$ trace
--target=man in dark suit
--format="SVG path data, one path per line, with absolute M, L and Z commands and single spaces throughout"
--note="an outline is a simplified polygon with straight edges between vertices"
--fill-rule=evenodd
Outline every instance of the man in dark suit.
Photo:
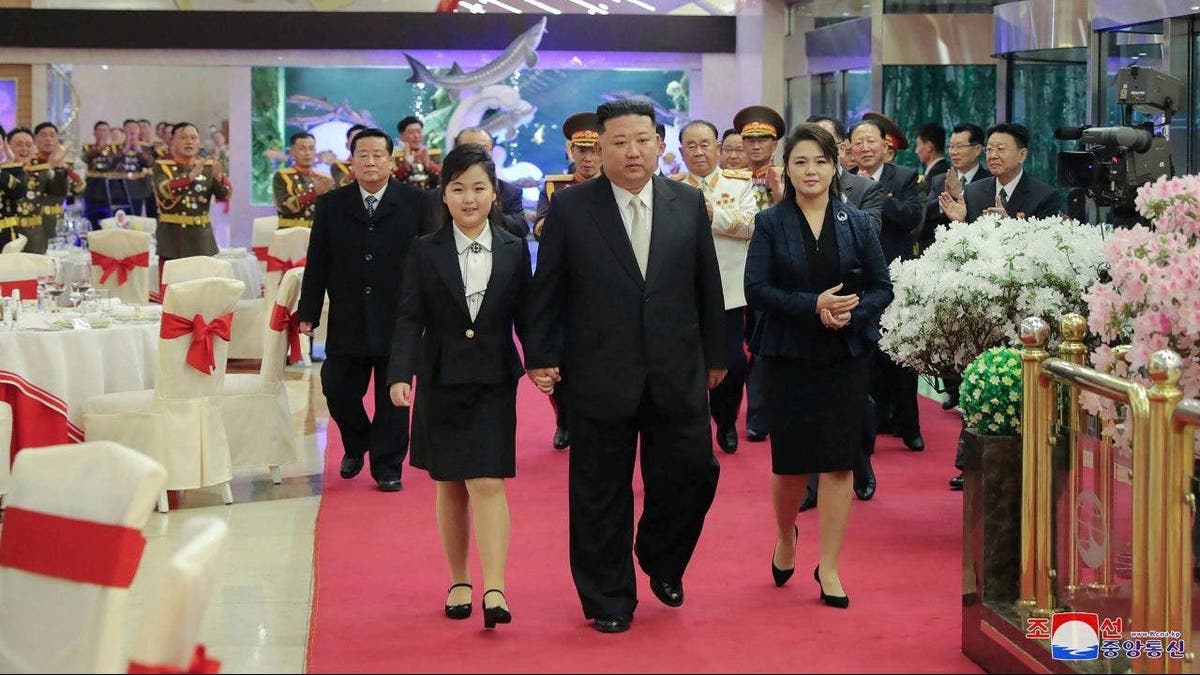
M 408 412 L 389 403 L 387 376 L 391 337 L 405 261 L 411 241 L 426 227 L 427 197 L 419 190 L 390 179 L 393 145 L 387 134 L 375 128 L 361 131 L 350 144 L 354 182 L 321 195 L 316 204 L 298 313 L 301 331 L 309 336 L 318 324 L 326 292 L 329 297 L 329 322 L 322 385 L 330 413 L 342 436 L 345 454 L 340 466 L 341 477 L 349 479 L 361 472 L 365 455 L 370 454 L 371 474 L 382 491 L 393 492 L 401 489 L 401 469 L 408 445 Z M 362 400 L 374 375 L 375 418 L 368 417 Z
M 907 147 L 907 140 L 889 119 L 876 113 L 869 113 L 851 130 L 850 137 L 858 167 L 857 176 L 879 182 L 886 191 L 881 220 L 881 244 L 888 264 L 897 259 L 905 260 L 913 257 L 914 233 L 920 224 L 924 209 L 920 200 L 916 172 L 912 169 L 885 162 L 885 147 L 892 142 L 897 144 L 896 151 Z M 879 350 L 874 379 L 873 396 L 876 406 L 878 427 L 902 438 L 908 448 L 915 451 L 924 450 L 924 441 L 920 432 L 917 404 L 917 374 L 897 365 L 883 352 Z
M 506 181 L 498 179 L 498 187 L 497 196 L 500 203 L 506 230 L 523 239 L 530 233 L 529 223 L 526 219 L 521 189 L 515 185 Z M 472 143 L 484 146 L 490 157 L 494 144 L 494 139 L 485 131 L 478 127 L 469 127 L 461 130 L 455 138 L 455 147 L 467 143 Z M 440 197 L 437 205 L 440 211 Z
M 862 178 L 845 170 L 840 161 L 838 169 L 843 201 L 867 213 L 873 218 L 877 233 L 880 229 L 882 208 L 887 196 L 882 184 L 873 180 Z M 838 119 L 821 115 L 812 115 L 805 122 L 817 124 L 833 135 L 840 149 L 844 146 L 843 142 L 847 133 L 844 124 Z
M 935 122 L 929 122 L 918 127 L 916 134 L 915 152 L 922 165 L 918 181 L 922 195 L 927 194 L 932 180 L 946 173 L 950 166 L 944 155 L 945 151 L 945 127 Z
M 969 184 L 962 197 L 955 199 L 945 192 L 938 199 L 944 213 L 953 220 L 972 222 L 985 214 L 997 214 L 1005 217 L 1028 218 L 1043 218 L 1060 214 L 1062 210 L 1061 197 L 1056 189 L 1024 173 L 1023 164 L 1028 154 L 1029 132 L 1023 125 L 1012 123 L 998 123 L 987 131 L 986 161 L 992 177 Z
M 549 204 L 528 304 L 530 320 L 525 356 L 531 379 L 549 393 L 562 372 L 570 386 L 572 449 L 569 468 L 570 554 L 573 577 L 586 615 L 598 632 L 627 631 L 637 603 L 632 555 L 634 551 L 656 597 L 672 608 L 684 602 L 682 579 L 715 493 L 719 467 L 713 454 L 707 394 L 724 376 L 725 327 L 722 285 L 703 194 L 693 187 L 654 175 L 659 145 L 652 106 L 634 99 L 603 103 L 597 110 L 602 176 L 558 192 Z M 634 542 L 632 473 L 640 435 L 644 506 Z

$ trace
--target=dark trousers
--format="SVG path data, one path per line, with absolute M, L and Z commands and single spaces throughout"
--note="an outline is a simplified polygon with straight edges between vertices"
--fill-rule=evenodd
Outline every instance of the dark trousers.
M 409 443 L 408 408 L 397 408 L 390 401 L 387 383 L 388 357 L 362 357 L 328 356 L 321 370 L 322 387 L 331 416 L 340 430 L 346 456 L 359 457 L 369 454 L 371 473 L 376 480 L 399 477 Z M 373 420 L 368 416 L 362 401 L 374 373 L 374 392 L 375 414 Z
M 875 400 L 878 424 L 889 427 L 893 434 L 905 439 L 910 439 L 920 434 L 919 417 L 917 402 L 917 374 L 912 370 L 898 366 L 883 350 L 877 350 L 875 381 L 873 396 Z
M 569 424 L 570 416 L 569 402 L 566 392 L 566 380 L 556 383 L 554 391 L 550 396 L 550 401 L 555 413 L 556 421 L 556 427 L 570 431 L 571 428 Z
M 712 390 L 709 395 L 711 416 L 719 429 L 732 428 L 735 424 L 742 401 L 747 371 L 747 361 L 744 347 L 745 337 L 745 308 L 730 309 L 725 312 L 727 373 L 721 384 Z
M 705 517 L 714 498 L 720 468 L 712 452 L 712 430 L 706 417 L 670 419 L 656 409 L 647 390 L 635 417 L 616 420 L 591 419 L 575 411 L 572 421 L 572 445 L 569 466 L 570 559 L 573 577 L 586 618 L 631 617 L 637 604 L 632 552 L 636 552 L 640 568 L 653 578 L 680 581 L 699 538 Z M 632 478 L 639 433 L 641 438 L 641 470 L 644 489 L 643 509 L 634 539 Z
M 764 361 L 752 355 L 748 364 L 748 372 L 746 380 L 747 415 L 746 428 L 760 434 L 766 434 L 770 432 L 770 427 L 766 404 L 767 393 L 766 366 Z M 755 325 L 761 316 L 760 312 L 746 311 L 746 335 L 752 335 Z

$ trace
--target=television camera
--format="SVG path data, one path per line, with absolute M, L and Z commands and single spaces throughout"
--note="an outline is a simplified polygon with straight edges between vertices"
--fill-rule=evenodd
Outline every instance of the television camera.
M 1138 188 L 1163 176 L 1173 175 L 1173 167 L 1170 148 L 1160 129 L 1170 125 L 1171 117 L 1185 99 L 1184 86 L 1177 78 L 1149 68 L 1133 66 L 1120 69 L 1116 77 L 1117 99 L 1123 110 L 1123 126 L 1105 127 L 1086 126 L 1058 128 L 1053 135 L 1060 140 L 1078 140 L 1080 149 L 1075 151 L 1062 151 L 1058 154 L 1057 180 L 1060 187 L 1083 189 L 1096 205 L 1113 207 L 1116 224 L 1137 219 L 1134 202 Z M 1134 123 L 1134 112 L 1162 114 L 1165 119 L 1157 131 L 1153 122 Z

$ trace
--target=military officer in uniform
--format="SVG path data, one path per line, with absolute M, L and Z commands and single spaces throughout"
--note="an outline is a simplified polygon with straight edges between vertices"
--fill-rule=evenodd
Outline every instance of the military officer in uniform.
M 439 165 L 430 158 L 435 153 L 424 146 L 423 123 L 417 116 L 407 116 L 396 125 L 400 138 L 400 144 L 394 154 L 394 164 L 393 175 L 399 182 L 407 184 L 422 190 L 429 190 L 438 187 L 441 169 Z
M 20 224 L 29 240 L 25 252 L 45 254 L 50 238 L 56 237 L 56 227 L 64 212 L 63 202 L 71 192 L 80 193 L 84 185 L 78 174 L 66 167 L 66 149 L 59 141 L 57 126 L 49 122 L 44 122 L 36 126 L 33 133 L 36 155 L 32 157 L 26 156 L 24 146 L 18 154 L 24 162 L 25 196 L 18 204 L 18 214 L 21 219 Z
M 753 233 L 755 217 L 758 211 L 749 169 L 720 169 L 718 163 L 720 145 L 715 125 L 705 120 L 695 120 L 683 127 L 679 136 L 681 152 L 687 171 L 671 177 L 699 189 L 704 195 L 711 222 L 711 230 L 721 275 L 725 314 L 727 374 L 723 381 L 709 392 L 710 413 L 717 426 L 717 442 L 724 452 L 732 454 L 738 449 L 738 437 L 735 426 L 742 399 L 747 367 L 744 345 L 745 337 L 745 308 L 744 279 L 748 243 Z
M 289 141 L 289 151 L 295 162 L 292 167 L 285 167 L 277 170 L 273 179 L 273 192 L 280 228 L 299 227 L 311 228 L 316 198 L 334 187 L 334 180 L 330 175 L 312 170 L 316 152 L 315 139 L 311 133 L 300 132 L 292 135 Z
M 107 186 L 107 181 L 116 160 L 110 125 L 104 121 L 99 121 L 94 124 L 94 142 L 85 144 L 82 149 L 81 157 L 87 167 L 84 193 L 85 215 L 91 223 L 92 229 L 98 229 L 100 219 L 111 215 Z
M 141 215 L 144 207 L 148 207 L 152 203 L 149 177 L 154 161 L 147 151 L 147 146 L 142 143 L 140 125 L 136 120 L 128 119 L 122 124 L 125 136 L 122 143 L 113 146 L 115 160 L 108 178 L 108 193 L 115 203 L 123 199 L 128 206 L 132 215 Z
M 583 112 L 570 116 L 562 125 L 562 131 L 566 139 L 566 148 L 576 171 L 572 174 L 546 175 L 544 187 L 540 195 L 535 216 L 534 237 L 540 237 L 543 224 L 549 211 L 550 201 L 556 190 L 579 184 L 600 174 L 601 160 L 595 146 L 599 138 L 599 125 L 594 112 Z M 552 442 L 555 450 L 565 450 L 570 444 L 569 409 L 565 391 L 568 383 L 564 380 L 556 386 L 550 397 L 556 416 L 556 429 Z
M 172 130 L 172 158 L 155 161 L 152 177 L 159 214 L 156 237 L 161 269 L 166 260 L 199 255 L 214 255 L 219 251 L 211 228 L 210 200 L 228 200 L 231 193 L 231 186 L 219 163 L 211 159 L 199 159 L 200 139 L 198 128 L 190 122 L 180 122 Z
M 556 189 L 561 189 L 582 182 L 599 174 L 601 167 L 599 155 L 594 147 L 600 136 L 595 112 L 582 112 L 571 116 L 562 124 L 562 131 L 567 140 L 566 149 L 575 170 L 573 174 L 555 174 L 545 176 L 545 185 L 540 195 L 536 211 L 534 232 L 535 236 L 540 237 L 543 224 L 549 209 L 550 199 Z
M 16 239 L 20 232 L 17 210 L 18 199 L 23 195 L 24 183 L 23 165 L 19 162 L 6 162 L 0 165 L 0 247 Z M 7 136 L 0 132 L 0 138 L 7 144 Z

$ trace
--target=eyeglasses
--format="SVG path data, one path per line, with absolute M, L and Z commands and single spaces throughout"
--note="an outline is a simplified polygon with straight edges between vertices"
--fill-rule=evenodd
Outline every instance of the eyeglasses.
M 981 145 L 982 144 L 976 143 L 968 143 L 966 144 L 951 144 L 947 146 L 949 150 L 963 150 L 967 149 Z

